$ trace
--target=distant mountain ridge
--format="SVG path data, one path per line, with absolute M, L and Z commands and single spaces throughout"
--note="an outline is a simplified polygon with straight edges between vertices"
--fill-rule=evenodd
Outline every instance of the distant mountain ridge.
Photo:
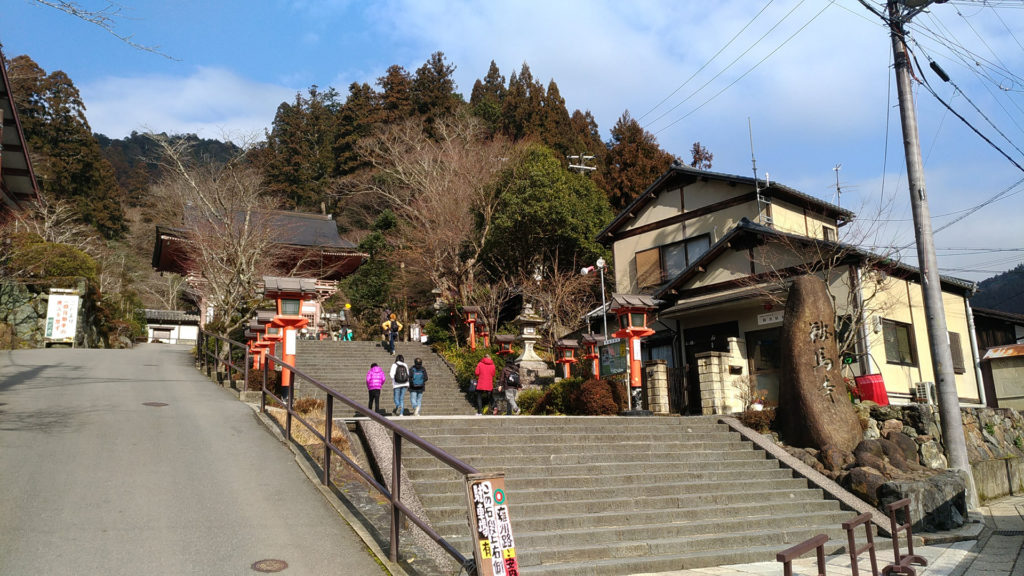
M 1013 269 L 980 282 L 977 294 L 971 298 L 971 307 L 987 308 L 1010 313 L 1024 314 L 1024 262 Z

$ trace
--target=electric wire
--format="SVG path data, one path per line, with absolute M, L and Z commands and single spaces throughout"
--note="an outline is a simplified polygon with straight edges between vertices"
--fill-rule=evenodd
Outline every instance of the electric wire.
M 746 24 L 721 48 L 706 62 L 696 71 L 672 92 L 653 107 L 638 118 L 637 121 L 640 121 L 659 107 L 675 95 L 718 57 L 724 51 L 749 27 L 769 8 L 775 0 L 769 0 Z
M 680 117 L 674 120 L 654 133 L 655 136 L 695 113 L 740 81 L 755 69 L 776 53 L 798 35 L 819 17 L 830 7 L 834 4 L 836 0 L 830 0 L 827 4 L 802 26 L 786 39 L 777 47 L 726 86 L 692 110 Z
M 643 126 L 645 129 L 663 118 L 698 94 L 734 65 L 738 61 L 755 47 L 793 14 L 807 0 L 801 0 L 775 24 L 744 51 L 731 61 L 715 75 L 685 98 Z

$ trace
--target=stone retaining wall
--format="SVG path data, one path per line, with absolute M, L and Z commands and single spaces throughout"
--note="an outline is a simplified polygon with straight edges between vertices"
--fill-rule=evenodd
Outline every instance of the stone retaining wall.
M 44 281 L 34 283 L 0 282 L 0 348 L 14 349 L 21 348 L 40 348 L 45 346 L 45 335 L 47 311 L 50 295 L 51 283 Z M 83 296 L 79 310 L 75 346 L 96 347 L 98 339 L 93 325 L 91 312 L 93 307 L 87 296 Z M 78 280 L 73 286 L 82 296 L 87 294 L 85 280 Z

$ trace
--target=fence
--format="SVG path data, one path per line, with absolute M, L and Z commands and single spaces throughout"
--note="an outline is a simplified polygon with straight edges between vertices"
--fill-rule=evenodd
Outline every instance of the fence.
M 330 486 L 331 454 L 338 456 L 372 487 L 390 502 L 390 542 L 389 557 L 391 561 L 398 561 L 399 533 L 403 515 L 410 520 L 460 564 L 470 575 L 476 572 L 473 558 L 468 559 L 431 528 L 425 519 L 419 517 L 401 501 L 401 458 L 403 441 L 408 441 L 461 474 L 464 478 L 471 474 L 479 474 L 478 470 L 452 456 L 413 433 L 326 386 L 275 356 L 268 354 L 262 368 L 260 411 L 266 413 L 266 400 L 268 395 L 285 407 L 285 437 L 292 442 L 292 424 L 294 419 L 307 428 L 323 445 L 323 462 L 321 483 Z M 334 405 L 337 400 L 391 432 L 393 452 L 391 489 L 380 484 L 372 474 L 363 469 L 332 443 Z M 220 380 L 221 368 L 243 374 L 243 381 L 248 388 L 250 359 L 249 348 L 244 344 L 202 330 L 199 335 L 197 350 L 201 367 L 208 376 L 212 375 Z M 304 379 L 325 395 L 325 422 L 323 434 L 293 409 L 296 378 Z M 294 377 L 286 398 L 280 398 L 267 388 L 269 366 L 272 362 L 290 370 Z

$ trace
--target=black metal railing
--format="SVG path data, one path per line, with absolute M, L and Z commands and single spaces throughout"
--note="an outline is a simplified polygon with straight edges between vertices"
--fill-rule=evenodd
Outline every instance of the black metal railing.
M 425 519 L 419 517 L 401 501 L 401 460 L 403 439 L 410 442 L 465 477 L 479 471 L 413 433 L 330 388 L 278 357 L 267 353 L 262 366 L 260 411 L 265 413 L 268 394 L 286 409 L 285 422 L 285 434 L 288 441 L 292 441 L 292 421 L 296 420 L 308 429 L 323 445 L 323 461 L 321 483 L 326 486 L 330 485 L 331 455 L 336 455 L 378 492 L 389 500 L 391 510 L 390 519 L 390 542 L 389 557 L 391 561 L 398 562 L 399 532 L 403 515 L 419 528 L 452 557 L 470 574 L 476 573 L 473 558 L 467 558 L 431 528 Z M 362 468 L 331 442 L 335 399 L 391 432 L 393 453 L 391 485 L 390 489 L 379 483 L 373 475 Z M 245 344 L 201 330 L 197 346 L 201 368 L 211 377 L 211 366 L 216 376 L 223 367 L 243 373 L 243 389 L 248 389 L 249 367 L 252 358 L 248 348 Z M 325 395 L 325 422 L 323 434 L 293 409 L 295 384 L 298 377 L 309 383 Z M 277 397 L 267 386 L 269 366 L 271 362 L 290 370 L 293 376 L 286 398 Z M 242 366 L 237 366 L 240 359 Z

